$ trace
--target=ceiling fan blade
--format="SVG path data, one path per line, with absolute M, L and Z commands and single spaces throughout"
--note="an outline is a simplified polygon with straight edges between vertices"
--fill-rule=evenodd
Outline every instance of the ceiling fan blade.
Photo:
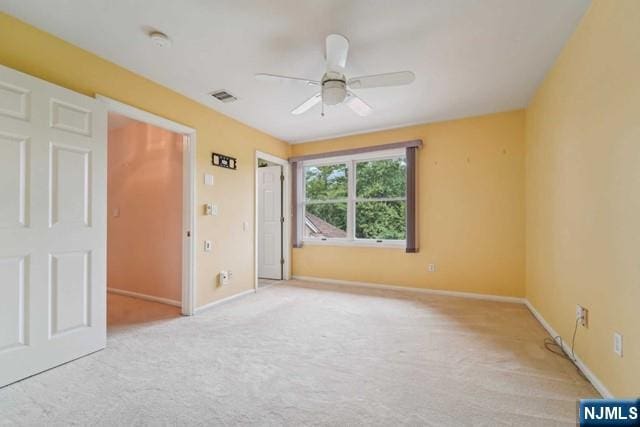
M 320 102 L 321 102 L 322 98 L 321 97 L 321 93 L 317 93 L 292 110 L 291 114 L 295 115 L 299 115 L 304 113 Z
M 346 105 L 357 114 L 362 117 L 367 116 L 372 113 L 373 109 L 369 105 L 356 95 L 352 92 L 348 92 L 347 98 L 345 101 Z
M 415 79 L 415 74 L 410 71 L 403 71 L 399 72 L 387 73 L 381 74 L 355 77 L 348 80 L 348 85 L 350 88 L 357 89 L 384 87 L 406 85 L 412 83 Z
M 285 82 L 294 82 L 301 83 L 309 85 L 316 86 L 320 85 L 320 81 L 311 80 L 303 78 L 293 77 L 273 74 L 265 73 L 259 73 L 254 75 L 256 79 L 262 81 Z
M 326 39 L 326 59 L 327 71 L 334 71 L 341 72 L 345 69 L 347 60 L 349 45 L 349 41 L 344 36 L 337 34 L 330 34 Z

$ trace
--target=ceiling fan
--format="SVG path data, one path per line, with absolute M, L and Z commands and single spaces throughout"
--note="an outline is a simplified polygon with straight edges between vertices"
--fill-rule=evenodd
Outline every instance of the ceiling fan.
M 344 36 L 337 34 L 330 34 L 326 39 L 326 71 L 320 80 L 315 80 L 264 73 L 255 74 L 256 79 L 268 81 L 288 81 L 320 87 L 320 91 L 292 110 L 290 114 L 297 115 L 303 114 L 317 104 L 322 103 L 322 116 L 324 116 L 324 105 L 335 105 L 344 103 L 359 116 L 368 116 L 372 111 L 372 107 L 350 90 L 355 89 L 363 89 L 406 85 L 412 83 L 416 77 L 412 71 L 404 71 L 348 78 L 343 74 L 346 66 L 349 47 L 349 42 Z

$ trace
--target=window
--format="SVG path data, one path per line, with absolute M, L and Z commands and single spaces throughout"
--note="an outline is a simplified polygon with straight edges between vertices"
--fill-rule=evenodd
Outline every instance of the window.
M 302 235 L 304 241 L 330 241 L 336 243 L 396 244 L 403 245 L 406 239 L 406 182 L 407 166 L 404 150 L 390 151 L 315 161 L 305 161 L 302 168 L 304 221 Z
M 355 232 L 355 238 L 360 239 L 391 240 L 406 240 L 406 162 L 404 158 L 356 162 Z
M 348 172 L 347 163 L 339 164 L 308 166 L 304 167 L 305 197 L 305 223 L 303 235 L 306 238 L 346 238 L 348 227 Z

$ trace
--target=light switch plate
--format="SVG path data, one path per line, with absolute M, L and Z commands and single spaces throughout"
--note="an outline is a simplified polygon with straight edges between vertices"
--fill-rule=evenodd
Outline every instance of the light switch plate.
M 204 177 L 204 184 L 209 186 L 213 186 L 215 181 L 214 176 L 210 174 L 206 174 L 205 172 Z
M 211 252 L 212 248 L 212 242 L 209 240 L 205 240 L 204 243 L 204 251 L 207 252 Z
M 623 355 L 623 338 L 622 334 L 615 332 L 614 333 L 614 353 L 615 353 L 620 357 L 624 356 Z
M 220 286 L 225 286 L 229 284 L 230 280 L 230 272 L 226 271 L 222 270 L 224 271 L 220 271 L 219 276 L 219 282 Z

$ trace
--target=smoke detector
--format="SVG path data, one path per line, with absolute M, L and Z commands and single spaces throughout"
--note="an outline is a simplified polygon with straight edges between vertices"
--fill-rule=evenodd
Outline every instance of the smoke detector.
M 171 46 L 171 39 L 165 34 L 159 31 L 151 31 L 153 32 L 149 33 L 149 38 L 157 45 L 161 47 L 167 47 Z

